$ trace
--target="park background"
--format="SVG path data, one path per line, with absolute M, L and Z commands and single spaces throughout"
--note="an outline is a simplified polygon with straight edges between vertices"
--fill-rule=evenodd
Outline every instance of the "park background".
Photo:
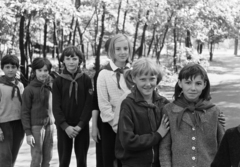
M 19 56 L 21 64 L 20 71 L 19 69 L 21 79 L 25 86 L 29 83 L 32 59 L 36 57 L 48 57 L 54 65 L 53 71 L 60 72 L 62 68 L 59 58 L 63 49 L 68 45 L 75 45 L 84 53 L 85 59 L 81 67 L 83 71 L 87 73 L 92 77 L 108 59 L 104 50 L 105 41 L 118 33 L 126 34 L 129 38 L 132 44 L 133 53 L 132 58 L 133 61 L 141 57 L 149 57 L 156 61 L 163 70 L 165 74 L 163 80 L 159 85 L 160 93 L 171 100 L 173 93 L 173 87 L 177 80 L 177 74 L 182 67 L 189 62 L 193 62 L 201 64 L 208 72 L 212 87 L 213 102 L 217 104 L 226 116 L 227 120 L 226 129 L 240 124 L 240 116 L 239 112 L 240 106 L 240 66 L 238 53 L 240 28 L 240 0 L 234 0 L 128 0 L 0 0 L 0 59 L 7 54 L 13 54 Z M 15 166 L 22 167 L 30 166 L 30 149 L 25 140 L 21 149 Z M 88 156 L 88 166 L 95 166 L 95 150 L 92 138 Z M 58 160 L 56 146 L 57 139 L 55 135 L 54 156 L 50 166 L 58 166 Z M 70 166 L 76 166 L 73 153 L 73 160 Z

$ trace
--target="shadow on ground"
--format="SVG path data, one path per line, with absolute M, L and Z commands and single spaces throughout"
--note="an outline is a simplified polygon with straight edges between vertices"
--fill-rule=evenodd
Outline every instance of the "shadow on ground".
M 222 84 L 215 86 L 212 87 L 211 96 L 212 94 L 212 102 L 215 103 L 226 116 L 226 121 L 227 119 L 226 126 L 227 130 L 228 128 L 236 126 L 240 124 L 240 82 L 238 79 L 238 81 L 227 83 Z

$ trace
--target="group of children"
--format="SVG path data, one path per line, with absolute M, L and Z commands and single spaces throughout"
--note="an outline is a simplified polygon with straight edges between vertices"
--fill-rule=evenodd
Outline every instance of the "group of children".
M 89 121 L 92 115 L 92 136 L 96 144 L 96 151 L 97 167 L 184 167 L 188 166 L 207 167 L 223 167 L 238 166 L 239 160 L 239 151 L 232 151 L 231 155 L 227 155 L 229 148 L 234 149 L 234 145 L 226 146 L 229 142 L 240 143 L 230 137 L 240 137 L 240 128 L 229 130 L 224 137 L 223 119 L 217 106 L 210 102 L 210 83 L 206 71 L 198 64 L 188 64 L 181 70 L 175 88 L 173 103 L 157 93 L 156 87 L 162 78 L 162 72 L 157 64 L 148 58 L 140 58 L 131 65 L 132 46 L 129 40 L 124 34 L 118 34 L 106 42 L 106 49 L 110 62 L 102 68 L 100 72 L 95 74 L 93 90 L 91 78 L 80 70 L 80 65 L 84 58 L 82 53 L 76 47 L 72 46 L 65 48 L 60 58 L 64 66 L 63 72 L 54 80 L 52 86 L 49 76 L 52 66 L 49 60 L 45 58 L 35 58 L 32 63 L 31 81 L 25 89 L 15 76 L 19 66 L 19 61 L 17 57 L 8 55 L 1 60 L 1 67 L 5 74 L 0 79 L 0 167 L 13 167 L 18 153 L 21 146 L 25 132 L 27 142 L 31 148 L 31 167 L 49 167 L 52 156 L 53 144 L 53 125 L 55 121 L 57 132 L 57 146 L 60 167 L 68 167 L 71 160 L 72 147 L 74 147 L 78 167 L 86 167 L 87 152 L 89 147 Z M 234 155 L 235 159 L 225 157 Z M 237 134 L 232 134 L 233 130 Z

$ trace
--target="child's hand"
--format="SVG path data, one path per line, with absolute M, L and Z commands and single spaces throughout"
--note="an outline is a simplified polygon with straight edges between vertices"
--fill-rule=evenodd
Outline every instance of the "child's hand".
M 73 126 L 68 126 L 65 130 L 65 131 L 69 137 L 70 138 L 74 138 L 78 135 L 78 131 L 76 130 L 75 129 Z
M 34 137 L 32 135 L 28 135 L 26 141 L 27 139 L 27 144 L 33 147 L 34 147 L 35 141 Z
M 92 126 L 92 134 L 91 134 L 93 139 L 97 144 L 99 139 L 100 141 L 101 139 L 101 138 L 98 127 L 96 126 Z
M 74 129 L 79 133 L 81 131 L 81 127 L 77 126 L 75 126 Z
M 1 129 L 0 127 L 0 141 L 3 141 L 4 139 L 4 135 L 2 130 Z
M 225 127 L 226 121 L 226 117 L 223 113 L 222 111 L 218 117 L 218 120 L 220 124 L 224 127 Z
M 161 123 L 157 131 L 163 138 L 167 133 L 169 129 L 169 121 L 167 115 L 166 117 L 164 113 L 162 120 L 161 119 Z

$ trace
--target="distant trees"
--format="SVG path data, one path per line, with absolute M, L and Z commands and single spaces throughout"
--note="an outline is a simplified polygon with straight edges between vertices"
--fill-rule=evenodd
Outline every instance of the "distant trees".
M 155 57 L 157 62 L 161 63 L 161 56 L 164 46 L 169 45 L 173 45 L 173 50 L 172 54 L 173 60 L 173 69 L 177 70 L 177 61 L 180 46 L 184 43 L 186 47 L 191 47 L 192 38 L 197 39 L 198 47 L 198 53 L 201 54 L 203 43 L 208 43 L 209 49 L 209 60 L 213 59 L 214 48 L 215 44 L 227 38 L 232 38 L 236 39 L 234 54 L 237 55 L 239 34 L 240 34 L 240 4 L 239 0 L 191 0 L 147 0 L 54 0 L 22 0 L 18 1 L 6 0 L 0 0 L 0 56 L 4 55 L 7 50 L 19 48 L 21 57 L 21 71 L 24 77 L 28 80 L 28 68 L 32 61 L 33 53 L 36 52 L 41 56 L 46 57 L 47 53 L 51 53 L 53 58 L 59 58 L 59 55 L 66 45 L 71 44 L 78 46 L 86 56 L 91 55 L 96 56 L 96 69 L 100 68 L 100 60 L 101 50 L 107 39 L 117 33 L 125 33 L 132 40 L 133 46 L 133 59 L 138 57 L 147 56 Z

